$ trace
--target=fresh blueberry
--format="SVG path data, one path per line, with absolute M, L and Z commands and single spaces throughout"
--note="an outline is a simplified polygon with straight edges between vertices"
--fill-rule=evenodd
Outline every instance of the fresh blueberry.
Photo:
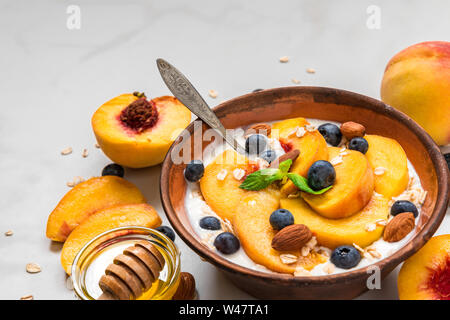
M 412 212 L 415 218 L 418 216 L 418 210 L 416 206 L 411 202 L 406 200 L 397 200 L 392 206 L 390 212 L 391 215 L 394 216 L 404 212 Z
M 222 253 L 226 254 L 230 254 L 234 253 L 239 250 L 240 246 L 240 243 L 236 236 L 229 232 L 223 232 L 216 237 L 214 241 L 214 245 L 217 249 L 219 251 Z
M 202 229 L 213 230 L 219 230 L 221 229 L 221 225 L 220 220 L 213 216 L 206 216 L 208 217 L 203 217 L 199 222 L 199 224 Z
M 285 209 L 278 209 L 273 212 L 270 216 L 269 220 L 271 225 L 274 230 L 280 230 L 290 225 L 294 224 L 294 218 L 291 212 Z
M 165 226 L 161 226 L 156 228 L 156 230 L 157 230 L 166 236 L 173 241 L 175 241 L 175 237 L 176 237 L 174 232 L 171 227 Z
M 333 146 L 338 146 L 340 143 L 342 138 L 342 134 L 338 126 L 334 124 L 330 123 L 327 123 L 323 124 L 318 127 L 318 131 L 322 134 L 327 143 Z
M 361 137 L 353 137 L 349 142 L 348 147 L 349 149 L 358 151 L 364 154 L 366 153 L 369 147 L 367 140 Z
M 444 154 L 445 159 L 447 163 L 449 169 L 450 171 L 450 153 L 445 153 L 447 154 Z
M 274 150 L 268 149 L 264 151 L 260 154 L 260 157 L 265 160 L 269 163 L 270 163 L 276 159 L 276 152 Z
M 320 160 L 313 163 L 309 169 L 307 175 L 308 184 L 313 190 L 317 191 L 330 186 L 335 182 L 336 177 L 336 173 L 334 168 L 329 161 Z
M 256 88 L 258 89 L 255 89 L 251 92 L 258 92 L 264 90 L 260 88 Z
M 184 174 L 186 179 L 187 180 L 191 182 L 197 182 L 203 176 L 204 172 L 204 166 L 201 160 L 192 160 L 186 167 Z
M 263 151 L 266 149 L 267 143 L 267 137 L 263 135 L 259 134 L 254 134 L 249 136 L 246 140 L 245 144 L 246 152 L 251 155 L 258 155 Z
M 124 177 L 124 169 L 121 165 L 114 163 L 112 163 L 108 165 L 104 167 L 104 168 L 102 171 L 102 176 L 113 176 Z
M 347 245 L 343 245 L 335 248 L 331 255 L 330 261 L 337 267 L 344 269 L 349 269 L 355 267 L 359 263 L 361 259 L 361 255 L 359 251 L 355 247 Z

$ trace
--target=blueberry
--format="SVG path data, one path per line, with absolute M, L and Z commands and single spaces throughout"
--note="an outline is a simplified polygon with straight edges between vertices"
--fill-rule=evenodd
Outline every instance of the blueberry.
M 260 154 L 260 157 L 265 160 L 269 163 L 270 163 L 276 159 L 276 152 L 274 150 L 268 149 L 264 151 Z
M 280 230 L 290 225 L 294 224 L 294 218 L 291 212 L 285 209 L 278 209 L 273 212 L 270 216 L 269 220 L 271 225 L 274 230 Z
M 199 222 L 199 224 L 202 229 L 213 230 L 219 230 L 221 229 L 221 225 L 220 220 L 213 216 L 206 216 L 208 217 L 203 217 Z
M 329 161 L 320 160 L 313 163 L 309 169 L 307 175 L 308 184 L 312 189 L 316 191 L 331 186 L 335 181 L 336 173 L 334 168 Z
M 391 215 L 394 216 L 404 212 L 412 212 L 415 218 L 418 216 L 418 210 L 416 206 L 411 202 L 406 200 L 397 200 L 392 206 L 390 212 Z
M 245 145 L 246 152 L 251 155 L 258 155 L 263 151 L 266 149 L 267 143 L 267 137 L 263 135 L 259 134 L 254 134 L 249 136 L 246 140 Z
M 124 169 L 121 165 L 114 163 L 112 163 L 108 165 L 104 167 L 104 168 L 102 171 L 102 176 L 113 176 L 124 177 Z
M 171 227 L 165 226 L 161 226 L 156 228 L 156 230 L 157 230 L 166 236 L 173 241 L 175 241 L 175 237 L 176 237 L 174 232 Z
M 369 147 L 367 140 L 361 137 L 354 137 L 349 141 L 348 146 L 349 149 L 358 151 L 364 154 L 366 153 Z
M 330 123 L 327 123 L 323 124 L 318 127 L 318 131 L 322 134 L 327 143 L 333 146 L 338 146 L 340 143 L 342 138 L 342 134 L 338 126 L 334 124 Z
M 445 159 L 447 163 L 449 169 L 450 171 L 450 153 L 445 153 L 447 154 L 444 154 Z
M 186 179 L 187 180 L 191 182 L 197 182 L 203 176 L 204 172 L 204 166 L 201 160 L 192 160 L 186 167 L 184 174 L 184 175 Z
M 214 245 L 217 249 L 219 251 L 222 253 L 226 254 L 230 254 L 234 253 L 239 250 L 240 246 L 240 243 L 236 236 L 229 232 L 223 232 L 216 237 L 214 241 Z
M 360 252 L 356 248 L 352 246 L 347 245 L 343 245 L 338 247 L 333 250 L 330 260 L 336 267 L 344 269 L 349 269 L 355 267 L 360 262 L 361 258 Z

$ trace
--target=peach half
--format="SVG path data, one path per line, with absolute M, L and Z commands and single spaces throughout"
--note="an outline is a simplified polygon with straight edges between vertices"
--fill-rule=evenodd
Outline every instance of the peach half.
M 147 204 L 133 204 L 129 205 L 113 206 L 97 212 L 86 219 L 76 228 L 71 233 L 64 244 L 61 254 L 61 262 L 66 273 L 70 275 L 72 263 L 80 249 L 88 242 L 96 236 L 102 233 L 115 228 L 127 226 L 141 226 L 151 228 L 155 228 L 161 225 L 161 219 L 153 207 Z
M 94 113 L 91 123 L 98 143 L 106 155 L 113 161 L 124 166 L 135 168 L 141 168 L 156 165 L 162 162 L 170 146 L 185 127 L 190 123 L 191 113 L 179 100 L 170 96 L 163 96 L 148 100 L 145 96 L 139 97 L 132 94 L 122 94 L 106 102 Z
M 372 168 L 366 157 L 362 153 L 352 150 L 345 150 L 346 154 L 341 156 L 341 149 L 336 147 L 329 147 L 329 156 L 332 161 L 335 158 L 342 157 L 342 162 L 335 164 L 334 166 L 336 173 L 336 179 L 331 189 L 323 194 L 317 195 L 302 192 L 302 197 L 311 207 L 315 211 L 326 218 L 337 219 L 348 217 L 356 213 L 366 206 L 372 197 L 374 189 L 374 176 Z
M 304 118 L 299 117 L 285 120 L 272 124 L 271 137 L 275 138 L 279 138 L 282 145 L 286 152 L 292 149 L 296 149 L 300 151 L 299 157 L 295 160 L 290 169 L 290 172 L 293 172 L 305 177 L 309 168 L 315 161 L 322 160 L 328 160 L 328 148 L 325 140 L 317 130 L 304 132 L 303 136 L 300 137 L 296 135 L 296 129 L 309 125 L 308 121 Z M 295 192 L 299 189 L 289 180 L 281 189 L 282 194 L 287 195 Z
M 396 54 L 388 63 L 385 70 L 381 87 L 381 97 L 384 102 L 404 112 L 423 127 L 431 136 L 439 146 L 450 143 L 450 46 L 450 42 L 440 41 L 431 41 L 413 45 Z
M 414 255 L 405 261 L 399 273 L 398 280 L 398 291 L 400 300 L 450 300 L 450 234 L 433 237 Z
M 72 189 L 63 197 L 49 216 L 47 223 L 46 236 L 50 239 L 54 241 L 64 242 L 73 229 L 79 225 L 85 219 L 97 211 L 112 206 L 126 204 L 146 203 L 146 199 L 138 188 L 132 183 L 122 178 L 115 176 L 104 176 L 92 178 L 77 185 Z

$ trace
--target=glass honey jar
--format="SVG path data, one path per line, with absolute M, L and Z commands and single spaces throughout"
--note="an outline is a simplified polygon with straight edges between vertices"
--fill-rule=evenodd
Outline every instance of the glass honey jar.
M 78 253 L 73 262 L 71 274 L 74 290 L 79 299 L 84 300 L 97 300 L 103 293 L 99 285 L 99 281 L 108 265 L 112 263 L 115 257 L 119 255 L 127 248 L 142 240 L 149 241 L 163 255 L 165 262 L 164 267 L 161 271 L 158 279 L 153 283 L 151 287 L 140 296 L 137 300 L 170 300 L 175 293 L 179 284 L 180 276 L 180 254 L 176 245 L 167 237 L 156 230 L 144 227 L 131 226 L 116 228 L 105 232 L 97 236 L 88 242 Z

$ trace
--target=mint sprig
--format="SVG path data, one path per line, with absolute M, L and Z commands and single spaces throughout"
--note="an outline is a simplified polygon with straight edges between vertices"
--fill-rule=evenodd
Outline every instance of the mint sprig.
M 270 168 L 259 170 L 248 175 L 244 181 L 239 187 L 242 189 L 255 191 L 264 189 L 274 182 L 280 180 L 284 179 L 286 177 L 292 181 L 296 187 L 305 192 L 316 195 L 321 194 L 329 190 L 332 186 L 316 191 L 308 186 L 307 179 L 303 177 L 296 173 L 290 173 L 288 172 L 292 164 L 292 160 L 289 159 L 280 163 L 278 168 Z

